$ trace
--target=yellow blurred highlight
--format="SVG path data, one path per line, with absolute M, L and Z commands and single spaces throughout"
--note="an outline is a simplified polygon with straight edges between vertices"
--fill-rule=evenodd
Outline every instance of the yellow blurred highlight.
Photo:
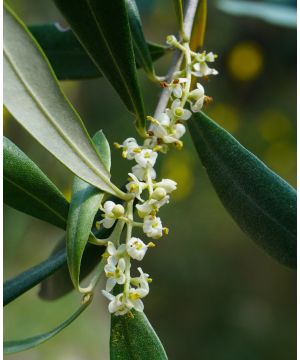
M 229 70 L 234 77 L 239 80 L 246 81 L 251 80 L 257 77 L 260 73 L 262 69 L 263 65 L 263 54 L 260 48 L 257 44 L 248 42 L 238 44 L 232 49 L 228 59 L 228 64 Z
M 269 146 L 266 150 L 264 154 L 263 158 L 267 165 L 273 170 L 278 173 L 285 178 L 289 178 L 296 168 L 296 151 L 295 147 L 291 144 L 285 141 L 277 141 Z
M 192 192 L 194 185 L 195 180 L 193 173 L 194 163 L 193 159 L 188 151 L 183 150 L 179 151 L 170 152 L 165 158 L 161 168 L 161 178 L 168 178 L 173 180 L 177 182 L 177 190 L 172 193 L 172 199 L 181 200 L 187 197 Z
M 236 132 L 239 127 L 240 123 L 240 118 L 238 110 L 229 104 L 219 103 L 214 105 L 207 112 L 209 116 L 221 126 L 227 130 L 228 131 L 232 133 Z
M 269 142 L 272 142 L 281 138 L 283 138 L 290 134 L 292 130 L 292 126 L 291 122 L 286 115 L 279 111 L 275 109 L 269 109 L 260 114 L 258 121 L 257 127 L 260 134 L 263 139 Z
M 3 106 L 3 129 L 6 128 L 8 120 L 10 116 L 10 115 L 7 109 Z

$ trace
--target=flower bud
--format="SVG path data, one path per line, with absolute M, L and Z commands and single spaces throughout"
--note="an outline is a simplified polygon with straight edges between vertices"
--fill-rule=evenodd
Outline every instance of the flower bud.
M 124 215 L 125 211 L 124 207 L 122 205 L 118 204 L 117 206 L 116 204 L 112 210 L 113 215 L 117 218 L 118 218 Z
M 161 187 L 157 187 L 154 191 L 151 196 L 151 198 L 159 201 L 163 199 L 167 194 L 166 190 L 165 189 Z

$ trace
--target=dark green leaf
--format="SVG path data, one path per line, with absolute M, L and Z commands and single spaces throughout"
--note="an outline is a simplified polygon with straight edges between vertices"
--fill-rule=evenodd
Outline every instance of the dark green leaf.
M 61 240 L 53 251 L 52 256 L 56 256 L 62 248 L 64 250 L 65 260 L 62 266 L 54 272 L 50 277 L 44 278 L 40 280 L 41 284 L 39 293 L 39 297 L 45 300 L 55 300 L 65 295 L 74 290 L 74 286 L 71 280 L 66 257 L 66 246 L 65 239 Z M 84 279 L 88 275 L 90 274 L 97 264 L 101 261 L 102 257 L 105 247 L 101 247 L 88 244 L 85 248 L 81 263 L 80 280 Z M 103 237 L 109 236 L 110 229 L 101 233 L 100 236 Z
M 190 132 L 201 160 L 223 204 L 236 222 L 244 232 L 250 236 L 253 240 L 281 263 L 291 267 L 296 267 L 296 190 L 276 174 L 244 147 L 227 132 L 202 113 L 196 113 L 189 123 Z
M 4 283 L 3 294 L 3 298 L 4 306 L 8 304 L 15 299 L 39 283 L 45 278 L 49 276 L 62 267 L 66 262 L 66 253 L 65 249 L 61 249 L 46 260 L 15 277 L 9 280 Z
M 77 0 L 76 2 L 69 0 L 54 0 L 56 4 L 71 26 L 82 45 L 86 50 L 98 68 L 110 82 L 123 100 L 129 110 L 136 115 L 136 125 L 139 132 L 142 136 L 145 136 L 145 118 L 143 102 L 137 79 L 133 48 L 125 0 L 116 0 L 112 1 L 100 0 Z
M 4 354 L 10 354 L 22 351 L 24 351 L 37 346 L 45 342 L 50 339 L 56 335 L 73 322 L 87 307 L 91 303 L 91 298 L 90 300 L 81 305 L 77 311 L 69 318 L 61 324 L 52 330 L 46 333 L 36 336 L 20 340 L 12 341 L 4 341 Z
M 158 337 L 144 313 L 140 313 L 133 310 L 132 313 L 133 317 L 127 314 L 122 316 L 111 315 L 110 354 L 110 360 L 120 360 L 118 359 L 127 360 L 160 360 L 167 359 L 166 353 Z
M 61 193 L 33 161 L 32 161 L 13 143 L 8 139 L 4 137 L 3 144 L 3 168 L 4 190 L 4 202 L 8 205 L 18 210 L 65 229 L 66 227 L 66 221 L 68 214 L 69 204 Z
M 96 188 L 90 185 L 79 178 L 75 176 L 72 191 L 72 196 L 68 218 L 66 237 L 67 249 L 67 255 L 69 270 L 71 277 L 75 287 L 78 288 L 80 280 L 79 278 L 81 265 L 81 261 L 85 247 L 88 241 L 95 216 L 98 210 L 104 194 Z M 98 131 L 93 138 L 94 143 L 97 149 L 103 156 L 104 162 L 108 171 L 110 171 L 110 147 L 102 131 Z
M 155 74 L 154 70 L 151 56 L 143 31 L 140 17 L 138 9 L 135 0 L 125 0 L 126 2 L 129 20 L 130 27 L 132 35 L 133 45 L 137 64 L 140 64 L 151 78 L 155 78 Z
M 80 118 L 62 92 L 52 69 L 41 49 L 25 26 L 5 4 L 3 20 L 4 24 L 4 104 L 17 121 L 50 152 L 78 176 L 104 191 L 121 196 L 120 192 L 110 181 L 110 176 L 94 146 Z
M 102 74 L 96 66 L 75 36 L 73 32 L 69 29 L 63 30 L 56 24 L 44 24 L 42 25 L 33 25 L 28 27 L 28 28 L 44 51 L 55 73 L 59 80 L 76 80 L 94 78 L 102 76 Z M 151 57 L 152 61 L 154 61 L 166 54 L 168 48 L 154 43 L 148 42 L 147 47 Z M 143 66 L 143 62 L 138 59 L 138 49 L 135 49 L 135 55 L 138 68 Z

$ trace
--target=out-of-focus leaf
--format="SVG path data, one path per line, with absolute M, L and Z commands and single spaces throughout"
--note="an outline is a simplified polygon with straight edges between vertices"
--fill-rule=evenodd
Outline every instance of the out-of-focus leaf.
M 111 315 L 110 354 L 110 360 L 116 360 L 120 359 L 125 360 L 167 360 L 167 355 L 158 337 L 145 314 L 132 310 L 132 316 L 127 314 L 122 316 Z
M 202 47 L 204 43 L 204 39 L 206 27 L 207 11 L 207 0 L 199 0 L 197 6 L 195 13 L 192 29 L 190 40 L 190 46 L 191 50 L 196 51 L 197 51 L 202 48 Z
M 291 267 L 296 267 L 296 190 L 276 174 L 244 147 L 226 131 L 215 123 L 203 113 L 195 113 L 189 123 L 189 129 L 200 158 L 222 202 L 225 207 L 242 230 L 267 252 L 281 263 Z
M 297 15 L 296 8 L 288 5 L 272 3 L 262 2 L 247 1 L 233 0 L 219 0 L 217 3 L 218 8 L 223 11 L 231 15 L 252 17 L 263 20 L 269 23 L 280 26 L 294 28 L 297 26 Z
M 84 250 L 89 238 L 95 216 L 98 210 L 104 194 L 96 188 L 90 185 L 79 178 L 75 176 L 73 184 L 71 203 L 68 217 L 66 237 L 67 249 L 67 258 L 70 275 L 75 287 L 78 288 L 80 280 L 79 278 L 82 258 Z M 98 131 L 93 138 L 93 141 L 99 153 L 103 154 L 104 163 L 108 171 L 110 171 L 111 158 L 109 145 L 102 131 Z
M 4 31 L 4 104 L 17 121 L 50 152 L 80 178 L 111 194 L 119 194 L 118 190 L 110 181 L 110 175 L 94 146 L 80 118 L 62 92 L 50 64 L 37 43 L 25 26 L 5 4 L 3 19 Z
M 126 105 L 128 109 L 136 115 L 136 123 L 137 129 L 142 136 L 145 136 L 145 117 L 143 101 L 137 78 L 136 68 L 131 35 L 125 0 L 116 0 L 112 1 L 100 0 L 77 0 L 76 2 L 69 0 L 54 0 L 57 6 L 69 23 L 82 45 L 86 50 L 98 68 L 111 83 Z
M 8 304 L 15 299 L 39 283 L 45 278 L 49 276 L 63 266 L 66 262 L 66 253 L 65 249 L 61 249 L 46 260 L 22 273 L 4 283 L 3 292 L 3 298 L 4 306 Z
M 81 305 L 75 313 L 65 321 L 58 326 L 52 330 L 48 332 L 32 337 L 20 340 L 10 341 L 4 341 L 4 354 L 10 354 L 19 352 L 27 350 L 37 346 L 45 342 L 50 339 L 56 335 L 73 322 L 87 307 L 91 301 L 91 297 L 88 301 Z
M 40 45 L 45 53 L 56 75 L 59 80 L 77 80 L 101 77 L 103 73 L 101 73 L 70 29 L 63 29 L 57 24 L 30 25 L 28 28 Z M 137 68 L 148 66 L 154 61 L 165 55 L 167 52 L 168 48 L 158 44 L 147 42 L 146 49 L 143 49 L 143 58 L 140 59 L 139 53 L 140 49 L 135 49 L 135 55 L 137 64 Z M 150 62 L 147 56 L 147 51 L 150 55 Z
M 155 72 L 153 66 L 151 55 L 143 32 L 142 25 L 138 9 L 135 0 L 125 0 L 126 2 L 129 21 L 131 31 L 134 50 L 135 55 L 136 63 L 141 65 L 149 76 L 151 78 L 155 78 Z
M 4 137 L 3 144 L 3 164 L 4 202 L 8 205 L 14 208 L 64 229 L 66 228 L 66 221 L 68 214 L 69 205 L 62 194 L 33 161 L 28 158 L 15 144 L 8 139 Z

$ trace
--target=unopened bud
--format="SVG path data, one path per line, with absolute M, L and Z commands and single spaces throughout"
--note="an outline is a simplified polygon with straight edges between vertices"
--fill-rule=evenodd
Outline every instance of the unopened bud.
M 176 43 L 177 41 L 175 36 L 174 35 L 170 35 L 168 36 L 167 36 L 166 40 L 167 44 L 172 45 Z
M 113 215 L 117 218 L 118 218 L 124 215 L 125 211 L 124 207 L 122 205 L 118 204 L 119 205 L 115 205 L 112 210 Z
M 164 199 L 167 194 L 165 189 L 161 187 L 157 187 L 154 191 L 151 196 L 152 199 L 159 200 L 157 201 Z

